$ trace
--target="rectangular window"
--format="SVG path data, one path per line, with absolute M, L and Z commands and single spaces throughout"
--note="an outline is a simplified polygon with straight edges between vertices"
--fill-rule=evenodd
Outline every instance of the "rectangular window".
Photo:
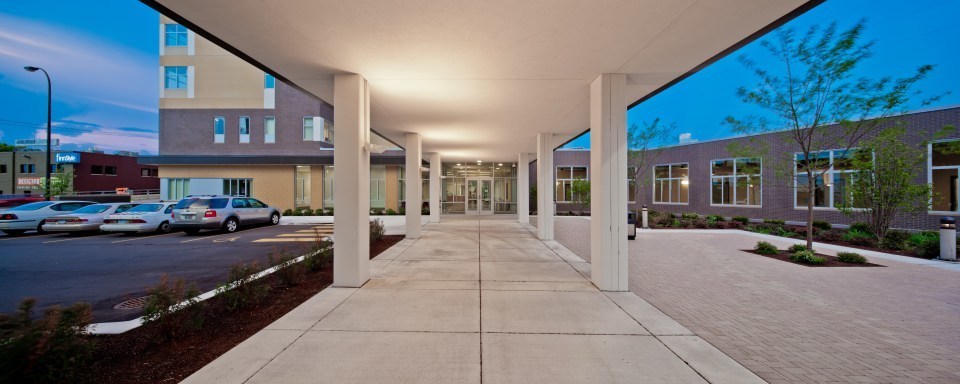
M 103 175 L 104 173 L 104 167 L 100 165 L 91 165 L 91 175 Z
M 711 161 L 711 205 L 728 205 L 761 206 L 761 171 L 762 167 L 760 159 L 738 158 L 736 159 L 721 159 Z
M 386 167 L 383 165 L 370 165 L 370 207 L 374 209 L 381 209 L 385 208 L 386 200 Z
M 928 164 L 930 171 L 929 176 L 932 192 L 932 198 L 931 205 L 932 211 L 941 212 L 951 212 L 956 213 L 960 208 L 960 197 L 958 193 L 958 175 L 960 175 L 960 149 L 957 140 L 936 142 L 929 144 Z
M 654 203 L 669 204 L 688 204 L 689 186 L 689 167 L 687 163 L 679 163 L 675 164 L 656 165 L 653 169 L 653 190 L 654 194 L 653 199 Z
M 295 171 L 295 208 L 304 208 L 311 207 L 311 166 L 296 166 Z
M 214 117 L 214 143 L 224 143 L 225 127 L 225 118 L 221 116 L 217 116 L 219 117 Z
M 267 89 L 274 89 L 275 87 L 275 79 L 272 75 L 268 74 L 265 73 L 264 78 L 264 88 Z
M 556 167 L 555 188 L 555 202 L 571 202 L 575 200 L 573 194 L 573 181 L 579 179 L 584 180 L 588 180 L 587 171 L 587 167 L 573 167 L 566 166 L 564 167 Z
M 323 197 L 322 195 L 324 208 L 332 208 L 334 201 L 334 166 L 323 166 Z
M 7 173 L 7 165 L 5 164 L 0 164 L 0 173 Z
M 141 168 L 141 177 L 158 177 L 158 169 L 146 168 Z
M 314 128 L 313 119 L 312 117 L 303 117 L 303 141 L 313 141 L 313 132 Z
M 27 173 L 31 174 L 35 173 L 35 164 L 21 164 L 20 167 L 20 173 Z
M 334 125 L 328 120 L 324 118 L 324 141 L 328 143 L 333 144 L 334 140 Z
M 185 90 L 187 89 L 187 66 L 166 66 L 164 69 L 165 78 L 164 83 L 164 88 L 167 89 L 176 90 L 180 89 Z
M 184 26 L 177 24 L 165 24 L 165 46 L 170 47 L 185 47 L 188 45 L 187 30 Z
M 104 166 L 104 175 L 116 176 L 117 174 L 117 170 L 116 166 Z
M 274 117 L 269 116 L 264 118 L 264 143 L 275 143 L 276 138 L 275 127 L 276 122 Z
M 855 180 L 856 169 L 854 167 L 853 159 L 856 154 L 856 149 L 848 150 L 825 150 L 812 155 L 808 162 L 802 154 L 795 154 L 795 208 L 805 208 L 813 199 L 813 206 L 817 208 L 838 208 L 845 205 L 856 207 L 856 203 L 852 201 L 852 194 L 851 187 Z M 807 167 L 813 168 L 814 177 L 812 191 L 809 184 L 810 179 L 806 171 Z
M 223 194 L 228 196 L 243 197 L 252 197 L 252 179 L 223 179 L 222 183 L 223 185 Z
M 242 117 L 239 117 L 238 128 L 239 126 L 239 143 L 250 143 L 250 118 L 245 116 Z
M 167 182 L 168 189 L 167 190 L 167 200 L 178 200 L 184 198 L 190 194 L 190 179 L 168 179 Z

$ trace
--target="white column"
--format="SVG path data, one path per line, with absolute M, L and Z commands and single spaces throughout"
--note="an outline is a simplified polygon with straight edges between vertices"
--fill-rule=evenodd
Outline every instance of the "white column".
M 591 159 L 590 163 L 591 199 L 591 273 L 593 283 L 603 291 L 628 291 L 627 209 L 626 74 L 602 74 L 591 83 L 590 98 Z
M 520 153 L 518 157 L 517 170 L 517 191 L 516 195 L 517 203 L 518 222 L 522 224 L 529 224 L 529 202 L 530 198 L 529 175 L 529 153 Z
M 421 135 L 418 133 L 407 133 L 405 137 L 405 152 L 406 156 L 405 169 L 405 194 L 406 198 L 405 209 L 406 227 L 405 225 L 406 238 L 411 239 L 418 239 L 421 235 L 422 180 L 421 172 L 422 160 L 422 148 Z
M 429 181 L 429 195 L 430 221 L 435 223 L 440 222 L 441 204 L 441 180 L 442 168 L 441 157 L 439 153 L 431 153 L 429 160 L 430 164 Z
M 537 136 L 537 209 L 538 237 L 542 240 L 553 240 L 554 236 L 554 197 L 555 189 L 554 182 L 553 155 L 553 134 L 546 133 L 542 133 Z
M 369 139 L 369 90 L 366 79 L 357 74 L 344 74 L 334 76 L 334 113 L 335 123 L 334 178 L 334 204 L 336 208 L 334 215 L 334 287 L 361 287 L 369 278 L 369 257 L 370 169 L 369 154 L 364 148 Z

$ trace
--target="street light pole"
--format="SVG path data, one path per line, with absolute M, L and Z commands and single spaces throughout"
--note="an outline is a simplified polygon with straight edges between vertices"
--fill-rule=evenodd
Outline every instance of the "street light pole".
M 30 66 L 25 66 L 24 69 L 29 72 L 34 72 L 38 70 L 42 71 L 45 75 L 48 83 L 47 123 L 46 136 L 46 146 L 45 179 L 45 200 L 49 201 L 51 198 L 50 194 L 51 178 L 51 131 L 52 109 L 52 86 L 49 74 L 42 68 Z

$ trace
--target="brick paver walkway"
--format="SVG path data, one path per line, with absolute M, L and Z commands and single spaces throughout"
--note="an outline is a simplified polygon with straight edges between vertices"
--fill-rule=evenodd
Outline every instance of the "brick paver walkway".
M 756 238 L 735 234 L 657 234 L 654 230 L 630 242 L 630 284 L 631 290 L 771 383 L 960 383 L 960 273 L 928 267 L 876 260 L 887 268 L 809 268 L 745 253 L 738 250 L 752 248 Z M 556 218 L 557 240 L 589 261 L 589 221 L 582 218 Z

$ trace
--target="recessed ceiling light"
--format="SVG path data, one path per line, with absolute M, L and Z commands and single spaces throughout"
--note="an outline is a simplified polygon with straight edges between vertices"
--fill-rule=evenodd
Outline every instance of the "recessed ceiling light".
M 455 165 L 460 166 L 461 166 L 461 163 L 458 163 Z
M 479 165 L 482 164 L 482 160 L 477 160 L 477 164 Z
M 503 165 L 503 163 L 497 163 L 499 164 L 497 165 L 502 167 Z

